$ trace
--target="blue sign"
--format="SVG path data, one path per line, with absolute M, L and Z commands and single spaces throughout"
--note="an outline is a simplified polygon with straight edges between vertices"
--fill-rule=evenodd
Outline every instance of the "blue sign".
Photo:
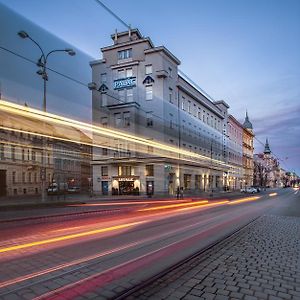
M 127 78 L 115 80 L 113 86 L 114 89 L 121 89 L 125 88 L 132 87 L 136 86 L 136 77 L 127 77 Z

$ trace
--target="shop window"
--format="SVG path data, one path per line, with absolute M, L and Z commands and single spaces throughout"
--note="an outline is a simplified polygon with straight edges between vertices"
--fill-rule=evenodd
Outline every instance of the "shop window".
M 154 165 L 146 165 L 146 176 L 154 176 Z

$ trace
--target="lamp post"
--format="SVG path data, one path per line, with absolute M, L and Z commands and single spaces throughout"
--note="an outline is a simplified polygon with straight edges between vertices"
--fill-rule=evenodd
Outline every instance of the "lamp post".
M 41 53 L 41 55 L 37 62 L 37 67 L 38 65 L 39 69 L 36 73 L 43 78 L 43 111 L 46 112 L 47 106 L 47 101 L 46 97 L 48 76 L 47 69 L 47 67 L 48 57 L 52 54 L 56 52 L 64 52 L 70 55 L 70 56 L 74 56 L 76 54 L 74 50 L 70 48 L 60 49 L 51 50 L 46 55 L 39 43 L 34 40 L 27 32 L 23 31 L 19 31 L 18 34 L 20 38 L 24 39 L 28 39 L 32 41 L 39 49 Z M 42 152 L 42 158 L 41 181 L 42 185 L 41 189 L 42 197 L 42 202 L 44 202 L 46 198 L 46 185 L 45 187 L 46 181 L 46 150 L 45 152 L 46 141 L 47 140 L 43 139 Z

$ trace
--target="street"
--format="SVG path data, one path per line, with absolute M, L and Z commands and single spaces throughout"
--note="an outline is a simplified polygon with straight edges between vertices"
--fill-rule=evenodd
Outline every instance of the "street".
M 101 299 L 113 298 L 197 252 L 222 239 L 248 223 L 263 215 L 282 215 L 299 217 L 300 213 L 299 192 L 292 189 L 277 189 L 277 190 L 259 194 L 245 194 L 233 200 L 210 200 L 206 199 L 155 201 L 141 201 L 124 205 L 117 204 L 117 210 L 114 214 L 106 213 L 77 214 L 66 217 L 45 218 L 39 222 L 21 221 L 1 223 L 1 242 L 0 299 L 86 299 L 90 298 Z

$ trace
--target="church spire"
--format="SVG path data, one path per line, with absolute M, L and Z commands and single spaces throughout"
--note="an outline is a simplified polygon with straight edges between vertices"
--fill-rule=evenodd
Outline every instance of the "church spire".
M 253 128 L 252 124 L 249 119 L 247 110 L 246 109 L 246 114 L 244 124 L 243 122 L 243 126 L 246 130 L 247 129 L 253 130 Z
M 264 154 L 271 154 L 270 146 L 269 145 L 268 138 L 266 138 L 266 141 L 264 150 Z

